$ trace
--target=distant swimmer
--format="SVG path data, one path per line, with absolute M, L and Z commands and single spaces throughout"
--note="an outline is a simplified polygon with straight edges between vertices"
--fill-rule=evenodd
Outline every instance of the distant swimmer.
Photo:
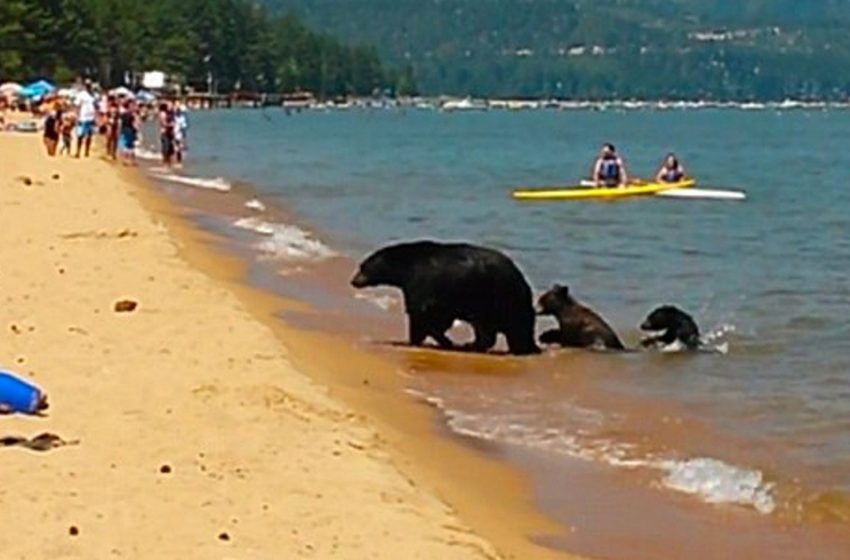
M 665 158 L 660 168 L 657 173 L 656 178 L 657 182 L 674 183 L 684 180 L 686 176 L 685 170 L 674 153 L 669 153 Z
M 593 180 L 596 187 L 612 187 L 625 186 L 628 182 L 628 175 L 626 167 L 622 159 L 617 153 L 616 149 L 613 144 L 605 143 L 594 165 L 593 174 Z

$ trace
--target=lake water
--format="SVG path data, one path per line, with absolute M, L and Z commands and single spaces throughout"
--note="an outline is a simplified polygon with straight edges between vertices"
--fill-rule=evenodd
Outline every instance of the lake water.
M 239 233 L 258 249 L 258 257 L 303 262 L 341 255 L 353 262 L 390 241 L 423 238 L 470 241 L 504 250 L 518 263 L 537 292 L 556 282 L 567 283 L 576 297 L 603 314 L 629 345 L 639 341 L 638 325 L 655 306 L 671 302 L 693 314 L 706 337 L 726 353 L 692 355 L 551 353 L 510 365 L 511 376 L 476 375 L 463 361 L 418 363 L 418 372 L 441 369 L 444 375 L 414 375 L 409 392 L 443 410 L 448 425 L 458 434 L 487 440 L 523 457 L 516 462 L 535 472 L 545 507 L 556 516 L 563 503 L 544 497 L 557 484 L 547 472 L 560 461 L 583 462 L 631 475 L 637 485 L 710 506 L 744 511 L 794 527 L 811 523 L 850 527 L 850 319 L 850 153 L 850 113 L 841 111 L 563 111 L 457 113 L 386 111 L 312 112 L 286 116 L 281 110 L 235 110 L 192 114 L 190 161 L 184 171 L 198 187 L 226 188 L 230 182 L 248 182 L 265 204 L 279 203 L 293 211 L 299 224 L 272 222 L 246 209 Z M 513 187 L 570 184 L 587 175 L 599 145 L 614 141 L 635 176 L 650 176 L 666 152 L 674 150 L 703 187 L 747 191 L 746 202 L 645 198 L 614 202 L 517 203 L 508 196 Z M 400 318 L 396 296 L 389 292 L 374 298 L 372 312 Z M 780 539 L 774 553 L 762 557 L 827 557 L 786 547 Z M 340 274 L 337 298 L 355 299 Z

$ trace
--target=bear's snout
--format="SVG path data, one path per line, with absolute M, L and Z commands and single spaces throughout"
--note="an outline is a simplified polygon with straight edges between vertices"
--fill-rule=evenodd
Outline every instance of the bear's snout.
M 369 286 L 369 281 L 367 276 L 361 272 L 359 272 L 351 279 L 351 285 L 355 288 L 363 288 Z

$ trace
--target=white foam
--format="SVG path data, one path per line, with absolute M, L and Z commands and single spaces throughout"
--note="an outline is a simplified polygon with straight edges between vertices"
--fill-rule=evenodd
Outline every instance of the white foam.
M 171 173 L 154 173 L 154 177 L 161 180 L 193 187 L 204 189 L 214 190 L 222 192 L 227 192 L 231 190 L 232 186 L 229 182 L 222 178 L 218 177 L 213 179 L 180 175 Z
M 232 225 L 238 228 L 250 231 L 267 238 L 254 244 L 253 248 L 261 254 L 264 258 L 274 260 L 307 260 L 311 261 L 327 259 L 335 255 L 334 251 L 307 232 L 294 225 L 272 222 L 268 222 L 256 217 L 245 217 L 234 221 Z
M 140 147 L 137 147 L 135 153 L 136 158 L 144 160 L 160 160 L 162 157 L 160 153 Z
M 354 297 L 372 304 L 384 311 L 389 311 L 394 307 L 400 305 L 400 298 L 388 294 L 386 295 L 377 295 L 366 292 L 355 292 Z
M 252 231 L 258 234 L 272 236 L 275 232 L 275 225 L 255 217 L 243 217 L 245 218 L 240 218 L 233 222 L 232 225 L 237 228 Z
M 411 390 L 410 392 L 443 412 L 450 428 L 458 434 L 483 440 L 504 443 L 564 455 L 581 460 L 599 462 L 616 468 L 629 469 L 646 469 L 659 471 L 661 487 L 691 495 L 711 504 L 732 504 L 749 507 L 765 515 L 772 513 L 776 508 L 773 483 L 767 482 L 760 471 L 732 465 L 717 459 L 700 457 L 683 460 L 641 453 L 635 446 L 603 438 L 585 437 L 582 429 L 570 434 L 559 428 L 533 425 L 534 419 L 529 413 L 469 413 L 447 408 L 442 399 Z M 598 423 L 601 412 L 577 407 L 576 412 L 583 416 L 591 415 Z
M 702 340 L 707 344 L 713 343 L 724 338 L 728 334 L 737 332 L 737 328 L 734 324 L 728 323 L 723 323 L 702 336 Z
M 258 199 L 252 199 L 245 202 L 244 205 L 246 208 L 260 212 L 264 212 L 266 210 L 266 206 Z
M 724 355 L 728 354 L 730 345 L 728 341 L 724 340 L 726 336 L 737 331 L 737 327 L 733 324 L 729 323 L 722 323 L 701 337 L 702 345 L 702 350 Z
M 660 351 L 663 353 L 679 353 L 689 351 L 689 349 L 683 342 L 677 339 L 671 343 L 660 347 Z
M 728 503 L 750 506 L 763 514 L 770 514 L 775 510 L 776 504 L 772 494 L 774 484 L 765 482 L 763 475 L 760 471 L 737 467 L 712 458 L 696 458 L 683 461 L 667 461 L 663 466 L 667 473 L 663 481 L 664 485 L 671 489 L 698 496 L 706 502 L 715 504 Z

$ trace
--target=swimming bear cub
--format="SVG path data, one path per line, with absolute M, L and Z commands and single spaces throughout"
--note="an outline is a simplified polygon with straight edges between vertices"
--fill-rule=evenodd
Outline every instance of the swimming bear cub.
M 567 347 L 590 348 L 601 348 L 619 350 L 625 350 L 624 346 L 615 332 L 597 313 L 576 301 L 571 295 L 568 287 L 556 284 L 538 299 L 537 310 L 538 315 L 552 315 L 558 320 L 559 328 L 546 331 L 540 335 L 539 342 L 543 344 L 556 344 Z
M 466 321 L 474 328 L 475 339 L 467 348 L 484 353 L 495 345 L 498 333 L 504 334 L 511 354 L 523 355 L 540 353 L 534 341 L 535 316 L 531 289 L 522 273 L 510 258 L 495 250 L 464 243 L 442 243 L 425 240 L 391 245 L 376 251 L 362 262 L 351 283 L 356 289 L 384 285 L 400 288 L 403 294 L 408 321 L 410 345 L 421 346 L 429 336 L 442 348 L 454 348 L 454 343 L 446 334 L 456 320 Z
M 679 308 L 669 305 L 665 305 L 652 311 L 640 326 L 641 330 L 658 333 L 645 339 L 641 343 L 641 347 L 666 347 L 678 342 L 685 348 L 692 350 L 698 349 L 701 345 L 699 329 L 693 318 Z

